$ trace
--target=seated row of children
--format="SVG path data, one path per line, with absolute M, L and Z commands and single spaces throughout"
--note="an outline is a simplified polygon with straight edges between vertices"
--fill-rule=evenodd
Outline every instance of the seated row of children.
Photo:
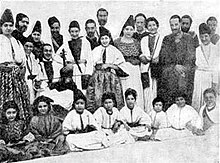
M 53 100 L 45 96 L 39 96 L 33 103 L 34 107 L 33 111 L 34 115 L 31 120 L 29 126 L 25 126 L 24 122 L 19 117 L 19 109 L 14 101 L 5 102 L 3 106 L 3 122 L 0 126 L 0 160 L 4 160 L 15 161 L 31 159 L 41 157 L 64 154 L 70 151 L 78 151 L 100 149 L 117 145 L 134 143 L 136 141 L 160 140 L 173 139 L 182 135 L 204 135 L 204 131 L 208 129 L 213 123 L 217 123 L 218 119 L 218 112 L 215 101 L 216 95 L 213 89 L 207 89 L 204 93 L 204 97 L 207 105 L 202 109 L 200 115 L 190 106 L 185 103 L 184 95 L 179 93 L 175 96 L 176 102 L 169 108 L 167 112 L 162 111 L 164 100 L 158 97 L 153 100 L 153 110 L 148 114 L 143 111 L 136 103 L 137 93 L 134 89 L 128 88 L 125 93 L 126 105 L 119 112 L 114 93 L 108 91 L 102 95 L 102 106 L 93 114 L 86 110 L 87 99 L 81 91 L 77 89 L 74 99 L 73 107 L 62 122 L 59 118 L 54 115 L 52 104 Z

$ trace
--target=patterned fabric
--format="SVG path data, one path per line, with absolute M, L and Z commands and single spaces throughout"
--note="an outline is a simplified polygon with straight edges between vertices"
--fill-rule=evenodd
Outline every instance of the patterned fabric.
M 30 109 L 30 105 L 28 88 L 25 81 L 24 77 L 21 73 L 20 67 L 16 66 L 10 66 L 12 67 L 0 65 L 0 116 L 1 116 L 2 113 L 2 107 L 5 101 L 14 100 L 18 106 L 19 110 L 20 108 L 19 114 L 20 118 L 25 121 L 26 125 L 29 121 L 30 115 L 32 114 Z M 0 122 L 1 121 L 1 117 L 0 118 Z

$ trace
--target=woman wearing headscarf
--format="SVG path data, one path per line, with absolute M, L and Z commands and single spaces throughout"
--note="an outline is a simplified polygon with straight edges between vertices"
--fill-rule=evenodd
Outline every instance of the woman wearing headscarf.
M 25 53 L 22 44 L 11 35 L 13 28 L 14 22 L 11 10 L 10 9 L 6 9 L 3 14 L 0 21 L 0 25 L 2 30 L 2 34 L 0 34 L 0 47 L 1 51 L 0 58 L 0 114 L 1 112 L 3 103 L 6 101 L 11 100 L 15 100 L 20 110 L 19 109 L 19 114 L 22 120 L 24 120 L 27 124 L 31 113 L 30 112 L 29 107 L 30 103 L 29 98 L 29 94 L 27 85 L 25 81 L 25 64 L 26 60 L 25 57 Z M 1 116 L 0 119 L 1 121 Z
M 131 88 L 135 89 L 138 93 L 137 101 L 137 105 L 144 109 L 143 89 L 141 81 L 140 64 L 141 62 L 139 58 L 141 49 L 140 46 L 139 42 L 132 37 L 134 32 L 134 25 L 135 23 L 132 15 L 130 15 L 130 16 L 123 26 L 122 31 L 119 38 L 114 41 L 114 45 L 120 50 L 124 57 L 126 62 L 126 69 L 129 75 L 127 78 L 125 78 L 121 79 L 123 90 L 124 93 L 126 89 Z

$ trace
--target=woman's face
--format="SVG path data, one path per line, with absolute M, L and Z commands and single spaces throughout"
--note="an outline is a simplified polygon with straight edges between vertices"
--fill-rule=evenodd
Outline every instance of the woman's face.
M 184 98 L 182 97 L 177 97 L 175 101 L 176 101 L 177 106 L 181 108 L 185 106 L 186 104 L 186 102 Z
M 69 29 L 69 32 L 72 39 L 77 39 L 79 36 L 80 31 L 79 28 L 75 27 L 73 27 Z
M 134 32 L 134 28 L 131 26 L 126 26 L 123 30 L 124 37 L 131 38 L 132 38 Z
M 79 99 L 75 102 L 74 106 L 75 104 L 75 110 L 79 113 L 81 114 L 81 112 L 82 114 L 85 108 L 85 101 L 83 99 Z
M 32 52 L 34 47 L 32 42 L 26 42 L 24 45 L 24 49 L 26 54 L 30 54 Z
M 200 34 L 200 38 L 201 42 L 205 45 L 207 45 L 211 42 L 210 35 L 206 33 L 207 34 Z
M 152 34 L 156 34 L 158 29 L 157 25 L 155 21 L 150 21 L 149 23 L 148 21 L 147 27 L 148 31 Z
M 129 109 L 133 109 L 135 105 L 136 100 L 135 99 L 133 95 L 128 95 L 126 98 L 126 102 L 127 106 Z
M 36 31 L 35 31 L 31 34 L 34 41 L 35 42 L 40 42 L 41 38 L 41 33 Z
M 103 47 L 105 47 L 109 46 L 110 40 L 109 36 L 105 35 L 103 36 L 102 36 L 100 40 Z
M 5 115 L 6 113 L 6 117 L 9 122 L 11 122 L 15 120 L 17 115 L 17 110 L 14 108 L 9 108 L 7 109 Z
M 204 96 L 204 100 L 207 106 L 209 107 L 210 106 L 214 106 L 216 103 L 216 98 L 214 94 L 212 93 L 206 93 Z
M 49 107 L 47 103 L 45 102 L 39 102 L 38 106 L 38 110 L 40 114 L 44 115 L 48 113 L 49 109 Z
M 161 102 L 156 102 L 154 105 L 153 110 L 154 108 L 155 112 L 161 112 L 163 107 L 163 103 Z
M 103 102 L 105 103 L 103 104 L 105 109 L 108 111 L 112 111 L 113 106 L 114 108 L 114 103 L 112 99 L 107 99 Z
M 11 34 L 13 31 L 13 23 L 11 22 L 6 22 L 2 25 L 1 29 L 2 27 L 2 33 L 5 35 L 11 35 Z

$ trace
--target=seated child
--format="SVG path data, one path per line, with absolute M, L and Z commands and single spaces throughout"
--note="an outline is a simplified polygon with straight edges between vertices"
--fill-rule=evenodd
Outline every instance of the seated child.
M 74 101 L 72 109 L 67 115 L 63 122 L 63 132 L 66 136 L 66 140 L 69 146 L 71 151 L 79 151 L 93 149 L 99 149 L 105 147 L 106 136 L 105 135 L 100 129 L 97 124 L 93 116 L 89 111 L 85 110 L 87 101 L 86 98 L 83 93 L 79 90 L 78 89 L 74 95 Z
M 123 107 L 120 111 L 120 112 L 123 117 L 123 121 L 125 121 L 127 125 L 126 126 L 128 127 L 126 127 L 129 132 L 135 139 L 136 140 L 149 140 L 149 138 L 151 134 L 151 120 L 150 116 L 146 113 L 145 113 L 143 109 L 142 109 L 136 105 L 137 92 L 134 89 L 128 88 L 125 93 L 125 97 L 126 103 L 127 105 Z
M 107 92 L 102 95 L 102 107 L 99 107 L 94 114 L 94 116 L 98 124 L 106 134 L 109 141 L 109 145 L 111 146 L 119 144 L 127 143 L 131 143 L 135 141 L 134 140 L 129 133 L 125 130 L 122 119 L 120 113 L 116 107 L 116 105 L 115 94 L 111 92 Z

